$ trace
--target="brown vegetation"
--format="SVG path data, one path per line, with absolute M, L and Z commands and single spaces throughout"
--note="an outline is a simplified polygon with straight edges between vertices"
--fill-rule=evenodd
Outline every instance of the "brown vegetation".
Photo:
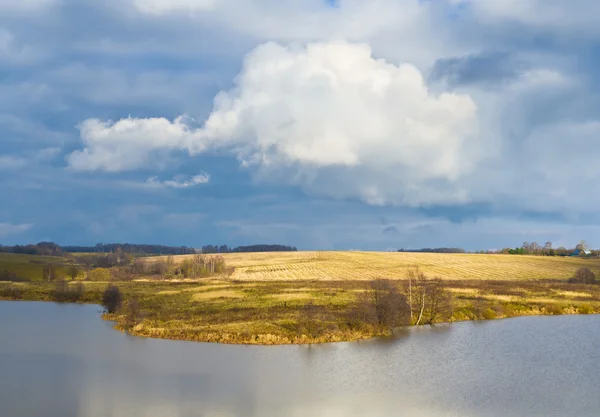
M 595 275 L 589 268 L 583 267 L 577 270 L 574 275 L 568 282 L 574 283 L 585 284 L 597 284 L 598 282 L 596 279 Z
M 488 255 L 416 254 L 430 260 L 418 268 L 404 256 L 388 258 L 387 254 L 347 253 L 347 263 L 369 276 L 382 275 L 381 263 L 389 262 L 389 271 L 400 270 L 402 274 L 390 274 L 394 279 L 353 279 L 354 275 L 344 275 L 349 269 L 340 259 L 340 253 L 326 254 L 316 260 L 301 254 L 276 253 L 272 254 L 233 254 L 237 267 L 245 270 L 243 279 L 235 279 L 237 273 L 229 277 L 226 265 L 219 266 L 219 257 L 197 256 L 157 258 L 109 269 L 111 284 L 87 280 L 78 284 L 59 281 L 30 283 L 0 283 L 0 299 L 46 300 L 65 299 L 81 287 L 78 302 L 103 304 L 107 312 L 106 318 L 115 321 L 116 327 L 139 336 L 213 342 L 259 344 L 312 343 L 361 339 L 389 333 L 398 326 L 547 314 L 590 314 L 600 312 L 600 286 L 591 284 L 589 279 L 567 282 L 581 266 L 596 270 L 595 264 L 588 264 L 589 260 L 570 260 L 563 265 L 576 266 L 562 279 L 477 279 L 451 278 L 458 275 L 452 268 L 463 270 L 468 266 L 487 267 L 473 260 Z M 319 263 L 323 272 L 330 275 L 339 270 L 340 275 L 329 279 L 308 274 L 296 279 L 276 279 L 291 268 L 300 271 L 302 265 L 310 271 Z M 528 266 L 536 264 L 528 257 L 505 256 L 506 259 L 525 259 Z M 487 276 L 497 263 L 478 273 L 482 277 Z M 251 268 L 262 278 L 250 280 Z M 547 258 L 531 258 L 541 263 L 543 271 Z M 577 272 L 574 277 L 589 277 L 588 272 Z M 446 267 L 438 260 L 438 256 L 447 257 Z M 273 278 L 264 278 L 267 269 Z M 229 254 L 221 259 L 229 261 Z M 207 272 L 215 275 L 202 277 Z M 154 275 L 159 270 L 164 275 Z

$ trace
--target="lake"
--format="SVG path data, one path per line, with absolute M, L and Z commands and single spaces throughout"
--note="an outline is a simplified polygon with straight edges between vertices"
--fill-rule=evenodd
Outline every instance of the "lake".
M 360 342 L 305 346 L 237 346 L 136 338 L 111 330 L 111 324 L 100 319 L 98 306 L 24 302 L 0 302 L 0 417 L 203 417 L 380 416 L 600 416 L 600 316 L 527 317 L 487 322 L 470 322 L 406 330 L 395 337 Z

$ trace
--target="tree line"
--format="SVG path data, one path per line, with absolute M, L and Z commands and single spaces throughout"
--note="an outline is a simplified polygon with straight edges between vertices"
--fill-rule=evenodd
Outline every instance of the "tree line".
M 51 242 L 40 242 L 35 244 L 8 246 L 0 245 L 0 253 L 28 254 L 31 255 L 54 256 L 63 256 L 63 250 L 60 246 L 55 243 Z
M 589 246 L 586 241 L 581 240 L 574 248 L 566 248 L 563 246 L 556 248 L 553 247 L 553 243 L 549 241 L 541 245 L 536 242 L 524 242 L 520 247 L 512 248 L 505 248 L 497 252 L 498 253 L 514 255 L 527 255 L 550 256 L 568 256 L 576 250 L 584 250 L 589 251 L 591 255 L 598 256 L 600 251 L 590 250 Z
M 63 246 L 62 248 L 64 252 L 75 253 L 112 253 L 119 250 L 126 254 L 145 255 L 176 255 L 195 254 L 197 251 L 193 248 L 185 246 L 170 246 L 146 244 L 114 243 L 99 243 L 94 246 Z
M 68 253 L 111 254 L 118 253 L 137 256 L 162 255 L 177 255 L 196 254 L 199 252 L 207 254 L 211 253 L 265 252 L 288 251 L 297 251 L 297 248 L 293 246 L 273 244 L 261 244 L 244 246 L 230 247 L 227 245 L 205 245 L 199 250 L 191 247 L 183 246 L 171 246 L 147 244 L 113 243 L 99 243 L 94 246 L 61 246 L 53 242 L 40 242 L 35 244 L 8 246 L 0 245 L 0 252 L 7 253 L 52 256 L 63 256 Z
M 423 248 L 421 249 L 399 249 L 398 252 L 415 253 L 467 253 L 465 249 L 459 248 Z
M 282 252 L 297 251 L 297 248 L 293 246 L 282 245 L 272 244 L 258 244 L 256 245 L 229 247 L 226 245 L 206 245 L 201 248 L 202 253 L 208 254 L 209 253 L 233 253 L 256 252 Z

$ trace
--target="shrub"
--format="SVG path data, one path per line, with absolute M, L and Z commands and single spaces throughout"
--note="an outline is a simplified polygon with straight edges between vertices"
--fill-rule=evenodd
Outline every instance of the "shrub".
M 377 279 L 369 282 L 367 290 L 360 294 L 358 297 L 356 306 L 352 313 L 358 320 L 373 326 L 383 332 L 390 330 L 395 327 L 409 323 L 410 319 L 410 312 L 406 297 L 398 291 L 398 289 L 394 283 L 388 280 L 381 279 Z
M 311 301 L 302 307 L 300 311 L 300 316 L 297 323 L 297 333 L 306 335 L 311 338 L 314 339 L 318 338 L 325 330 L 325 325 L 319 320 L 320 307 L 314 305 Z
M 579 314 L 592 314 L 594 313 L 594 309 L 588 304 L 587 304 L 580 306 L 578 309 Z
M 130 329 L 136 326 L 143 318 L 144 314 L 140 308 L 138 303 L 136 299 L 132 298 L 132 299 L 127 300 L 123 309 L 122 310 L 125 316 L 124 324 L 126 329 Z
M 490 308 L 488 308 L 482 311 L 482 315 L 483 319 L 487 320 L 491 320 L 496 318 L 497 316 L 496 312 Z
M 110 281 L 111 279 L 111 271 L 105 268 L 96 268 L 92 270 L 88 273 L 88 278 L 93 281 Z
M 83 279 L 84 273 L 80 268 L 75 265 L 72 265 L 68 268 L 67 272 L 68 276 L 73 280 L 79 279 Z
M 208 256 L 199 254 L 192 257 L 193 258 L 188 258 L 183 261 L 178 268 L 180 273 L 186 278 L 190 278 L 207 277 L 216 274 L 226 273 L 227 271 L 224 257 L 219 255 L 217 256 Z
M 59 302 L 75 302 L 79 301 L 82 297 L 84 293 L 84 289 L 83 284 L 79 283 L 73 285 L 69 285 L 67 281 L 62 280 L 57 281 L 53 290 L 50 295 L 53 300 Z
M 559 305 L 555 304 L 550 304 L 545 307 L 545 309 L 547 314 L 556 315 L 562 315 L 563 313 L 563 307 Z
M 0 270 L 0 281 L 19 282 L 23 282 L 30 281 L 29 279 L 18 277 L 16 273 L 8 270 Z
M 9 287 L 2 288 L 0 291 L 0 297 L 1 297 L 18 300 L 22 298 L 22 294 L 20 289 L 16 287 L 12 286 L 7 286 Z
M 102 300 L 102 304 L 105 308 L 108 313 L 113 313 L 117 312 L 121 305 L 122 299 L 120 291 L 118 287 L 114 285 L 109 285 L 105 290 L 103 294 Z
M 570 283 L 591 284 L 595 284 L 599 283 L 596 280 L 595 275 L 590 269 L 586 267 L 582 267 L 577 270 L 572 278 L 568 279 Z

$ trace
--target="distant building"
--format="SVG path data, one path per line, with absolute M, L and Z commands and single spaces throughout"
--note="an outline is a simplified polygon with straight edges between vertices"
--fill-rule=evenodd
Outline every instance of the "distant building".
M 570 256 L 589 256 L 591 255 L 591 251 L 584 249 L 577 249 L 573 252 L 572 252 Z

